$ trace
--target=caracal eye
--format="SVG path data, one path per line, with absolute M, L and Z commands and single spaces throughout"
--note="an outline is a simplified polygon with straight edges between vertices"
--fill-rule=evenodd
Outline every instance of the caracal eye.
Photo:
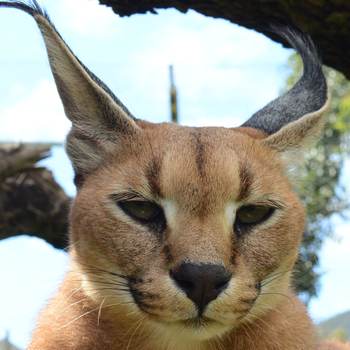
M 235 224 L 239 227 L 240 226 L 247 226 L 256 225 L 261 223 L 268 219 L 272 214 L 274 212 L 275 208 L 269 206 L 255 205 L 247 205 L 240 208 L 239 208 L 236 214 L 236 220 Z
M 135 219 L 146 223 L 151 222 L 157 219 L 162 213 L 162 209 L 156 204 L 152 202 L 147 201 L 135 200 L 130 201 L 122 201 L 118 203 L 121 208 L 126 214 Z

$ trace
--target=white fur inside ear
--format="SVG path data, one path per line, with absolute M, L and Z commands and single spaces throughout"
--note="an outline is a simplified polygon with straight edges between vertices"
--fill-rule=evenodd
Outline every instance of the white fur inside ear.
M 324 115 L 329 106 L 329 98 L 325 105 L 320 110 L 310 113 L 295 121 L 285 126 L 277 132 L 271 135 L 262 141 L 263 144 L 273 149 L 279 153 L 289 175 L 294 174 L 296 169 L 298 169 L 304 163 L 306 150 L 313 146 L 319 139 L 324 128 L 325 120 Z
M 90 72 L 83 65 L 66 44 L 52 24 L 48 19 L 40 14 L 36 14 L 34 17 L 42 33 L 47 49 L 50 65 L 55 79 L 59 94 L 62 100 L 67 117 L 72 121 L 72 128 L 66 142 L 67 152 L 73 164 L 74 169 L 77 174 L 87 174 L 99 167 L 106 158 L 109 153 L 116 151 L 115 147 L 121 145 L 122 135 L 133 136 L 141 130 L 125 108 L 104 85 Z

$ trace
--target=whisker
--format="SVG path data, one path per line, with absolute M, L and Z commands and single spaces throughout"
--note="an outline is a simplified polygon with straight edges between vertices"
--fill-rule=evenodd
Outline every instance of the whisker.
M 129 291 L 131 290 L 122 288 L 106 287 L 100 287 L 98 288 L 97 288 L 83 289 L 88 292 L 91 291 L 98 291 L 111 290 L 116 292 L 120 291 L 121 292 L 131 292 Z
M 116 303 L 108 305 L 107 305 L 103 307 L 104 309 L 110 307 L 114 306 L 127 305 L 135 305 L 135 303 L 131 301 L 128 301 L 124 302 Z
M 252 312 L 249 313 L 254 317 L 255 317 L 255 321 L 263 323 L 265 325 L 266 329 L 269 329 L 270 328 L 270 324 L 263 319 L 262 316 L 259 316 Z M 255 323 L 255 327 L 256 326 L 262 330 L 263 330 L 263 325 L 259 325 L 258 323 Z
M 89 274 L 103 273 L 107 274 L 124 279 L 129 279 L 129 276 L 124 275 L 120 274 L 119 274 L 115 272 L 99 269 L 85 269 L 84 268 L 83 273 Z
M 102 311 L 102 309 L 105 309 L 109 307 L 123 305 L 131 304 L 135 305 L 135 303 L 131 302 L 123 302 L 106 305 L 103 305 L 104 302 L 106 298 L 104 298 L 101 304 L 97 307 L 84 313 L 81 315 L 73 319 L 67 323 L 63 326 L 62 326 L 58 329 L 62 329 L 65 328 L 81 318 L 96 311 L 98 311 L 98 316 L 97 314 L 98 320 L 98 326 L 101 315 Z
M 294 270 L 287 270 L 273 274 L 269 276 L 261 282 L 261 287 L 265 286 L 270 283 L 279 278 L 280 278 L 286 274 L 293 271 Z
M 266 292 L 268 293 L 262 292 L 264 293 L 260 293 L 260 296 L 267 295 L 275 295 L 282 296 L 286 298 L 291 302 L 293 302 L 293 299 L 291 298 L 287 295 L 282 293 L 274 292 Z
M 67 309 L 71 307 L 84 301 L 88 300 L 88 298 L 86 297 L 82 299 L 72 303 L 63 308 L 61 311 L 62 312 L 66 311 Z
M 126 349 L 127 350 L 129 350 L 130 346 L 131 346 L 132 340 L 135 335 L 137 331 L 141 326 L 145 318 L 144 316 L 143 318 L 141 318 L 131 335 L 128 342 Z
M 104 298 L 101 303 L 98 311 L 97 322 L 97 326 L 99 326 L 100 322 L 101 312 L 102 314 L 102 308 L 106 298 Z
M 79 262 L 79 265 L 85 266 L 88 269 L 84 269 L 84 271 L 89 271 L 87 270 L 93 271 L 97 271 L 107 273 L 114 276 L 120 277 L 126 279 L 130 278 L 130 276 L 124 275 L 116 272 L 103 269 L 99 267 L 94 266 L 87 264 Z
M 100 278 L 102 279 L 88 279 L 89 283 L 90 282 L 101 284 L 108 285 L 113 285 L 125 287 L 128 287 L 128 284 L 126 283 L 121 282 L 117 281 L 110 281 Z M 78 282 L 84 282 L 84 280 L 73 280 L 71 281 Z
M 96 311 L 100 307 L 96 307 L 98 308 L 95 308 L 86 312 L 70 321 L 64 325 L 58 328 L 59 330 L 65 328 L 81 318 Z
M 252 329 L 250 325 L 249 324 L 245 324 L 241 326 L 243 327 L 242 328 L 245 333 L 250 344 L 254 344 L 253 340 L 251 336 L 251 333 L 250 333 Z
M 81 285 L 79 288 L 75 288 L 72 292 L 72 293 L 67 296 L 67 299 L 69 299 L 75 295 L 77 293 L 82 290 L 83 287 Z

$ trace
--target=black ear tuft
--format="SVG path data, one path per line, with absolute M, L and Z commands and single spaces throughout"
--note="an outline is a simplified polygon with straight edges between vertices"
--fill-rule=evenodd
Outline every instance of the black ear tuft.
M 322 65 L 316 48 L 310 36 L 302 32 L 298 29 L 287 26 L 271 26 L 274 33 L 278 35 L 286 41 L 300 54 L 304 66 L 303 75 L 293 88 L 283 95 L 273 101 L 257 112 L 246 122 L 241 126 L 250 127 L 261 130 L 268 134 L 274 134 L 284 126 L 292 122 L 297 120 L 305 115 L 321 109 L 327 103 L 327 84 L 322 69 Z
M 46 11 L 40 6 L 36 0 L 30 0 L 28 1 L 0 1 L 0 7 L 2 7 L 15 8 L 23 11 L 31 15 L 32 16 L 39 15 L 46 18 L 49 21 L 49 17 Z

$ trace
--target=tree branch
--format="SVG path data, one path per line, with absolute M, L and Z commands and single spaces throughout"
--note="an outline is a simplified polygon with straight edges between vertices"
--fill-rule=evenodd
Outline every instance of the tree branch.
M 3 144 L 0 149 L 0 239 L 6 238 L 22 234 L 26 234 L 36 236 L 45 240 L 57 248 L 65 248 L 67 245 L 68 215 L 70 199 L 56 182 L 49 170 L 37 166 L 37 162 L 47 157 L 51 148 L 47 145 L 24 144 L 19 145 Z

